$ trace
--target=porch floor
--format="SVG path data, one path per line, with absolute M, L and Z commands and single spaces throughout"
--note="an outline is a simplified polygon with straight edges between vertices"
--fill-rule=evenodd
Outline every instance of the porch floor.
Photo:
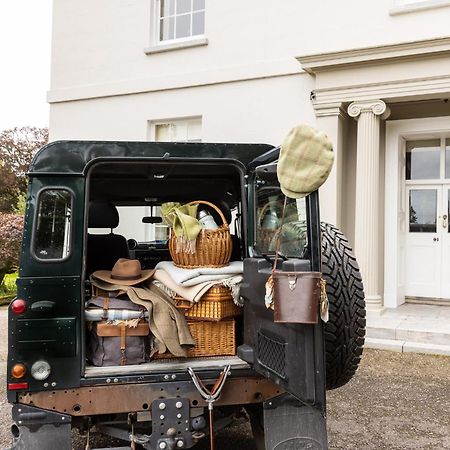
M 394 309 L 385 308 L 381 314 L 368 311 L 367 315 L 366 342 L 365 346 L 369 348 L 392 350 L 402 352 L 412 352 L 445 355 L 450 355 L 450 306 L 410 303 L 406 303 Z

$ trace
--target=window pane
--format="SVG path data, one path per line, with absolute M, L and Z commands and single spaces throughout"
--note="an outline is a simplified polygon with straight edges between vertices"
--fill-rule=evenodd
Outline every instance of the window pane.
M 289 199 L 286 207 L 284 219 L 282 221 L 282 215 L 284 200 L 284 196 L 277 185 L 272 187 L 264 187 L 257 191 L 257 216 L 255 250 L 259 255 L 266 254 L 274 254 L 277 247 L 278 236 L 281 240 L 280 245 L 280 252 L 286 256 L 301 257 L 306 253 L 307 242 L 306 202 L 305 198 L 299 200 Z M 282 225 L 281 233 L 278 231 Z
M 177 5 L 176 12 L 177 16 L 179 14 L 187 13 L 191 12 L 191 0 L 177 0 Z
M 411 190 L 409 194 L 409 232 L 419 232 L 436 233 L 437 191 L 433 189 Z
M 176 27 L 176 38 L 189 37 L 191 34 L 191 15 L 189 14 L 187 15 L 177 16 Z
M 205 13 L 203 12 L 193 13 L 192 31 L 192 35 L 199 35 L 204 34 L 204 19 Z
M 41 259 L 62 259 L 69 255 L 71 242 L 70 240 L 71 210 L 71 195 L 67 190 L 47 190 L 42 193 L 39 198 L 37 221 L 35 235 L 34 250 L 37 257 Z
M 161 6 L 160 17 L 164 17 L 175 14 L 175 0 L 161 0 Z
M 199 10 L 205 9 L 205 0 L 193 0 L 193 9 L 194 11 Z
M 434 140 L 412 141 L 407 142 L 406 153 L 406 180 L 431 179 L 440 179 L 440 139 L 432 139 Z
M 163 19 L 160 20 L 160 41 L 174 39 L 174 29 L 175 19 L 176 18 L 172 17 L 171 18 Z
M 445 178 L 449 179 L 450 177 L 450 139 L 446 139 L 446 143 L 445 160 Z

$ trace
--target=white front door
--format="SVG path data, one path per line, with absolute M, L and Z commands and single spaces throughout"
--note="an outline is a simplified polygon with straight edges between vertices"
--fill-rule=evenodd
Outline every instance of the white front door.
M 450 299 L 450 231 L 449 227 L 450 177 L 450 144 L 449 139 L 431 139 L 433 140 L 412 141 L 407 143 L 406 156 L 406 213 L 407 217 L 405 274 L 406 273 L 405 293 L 406 297 L 423 297 L 443 299 Z
M 450 208 L 450 186 L 447 185 L 443 187 L 442 217 L 440 217 L 441 241 L 442 251 L 441 294 L 440 298 L 450 299 L 450 226 L 449 222 Z

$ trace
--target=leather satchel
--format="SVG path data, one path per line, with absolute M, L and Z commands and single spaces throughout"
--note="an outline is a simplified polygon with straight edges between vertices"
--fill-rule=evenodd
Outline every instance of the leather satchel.
M 318 322 L 318 313 L 321 296 L 321 272 L 284 272 L 275 270 L 273 275 L 274 323 L 295 323 L 314 324 Z
M 278 233 L 276 251 L 272 271 L 271 285 L 274 314 L 274 322 L 279 323 L 292 323 L 315 324 L 318 322 L 319 314 L 319 307 L 322 298 L 323 288 L 322 274 L 319 272 L 291 272 L 276 270 L 281 241 L 281 231 L 287 203 L 287 198 L 285 195 L 281 224 Z

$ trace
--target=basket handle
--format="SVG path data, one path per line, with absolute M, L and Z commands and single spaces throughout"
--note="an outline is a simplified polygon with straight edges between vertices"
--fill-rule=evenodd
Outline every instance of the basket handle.
M 283 203 L 278 200 L 273 200 L 268 202 L 263 206 L 263 207 L 260 212 L 259 219 L 259 225 L 261 226 L 266 213 L 268 208 L 272 206 L 276 205 L 280 207 L 280 211 L 281 209 L 282 211 Z
M 188 205 L 203 204 L 207 205 L 213 208 L 219 215 L 223 223 L 223 225 L 229 225 L 226 221 L 224 215 L 220 209 L 215 205 L 214 204 L 207 201 L 199 200 L 195 200 L 197 201 L 192 201 L 188 203 Z

